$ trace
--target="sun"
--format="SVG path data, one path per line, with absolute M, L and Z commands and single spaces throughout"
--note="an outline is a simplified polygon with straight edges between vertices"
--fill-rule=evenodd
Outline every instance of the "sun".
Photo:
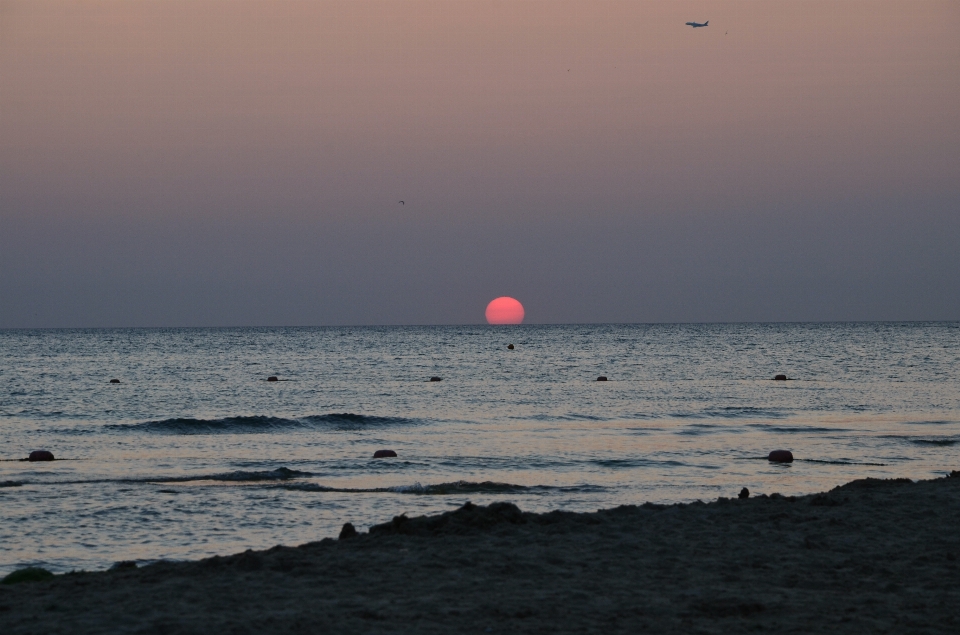
M 518 324 L 522 323 L 525 313 L 523 305 L 517 300 L 511 297 L 503 296 L 493 300 L 487 305 L 485 313 L 486 320 L 490 324 Z

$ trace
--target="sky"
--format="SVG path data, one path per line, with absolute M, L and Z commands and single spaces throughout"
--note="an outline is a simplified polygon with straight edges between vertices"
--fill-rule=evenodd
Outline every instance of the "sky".
M 958 320 L 960 312 L 960 2 L 948 1 L 606 1 L 602 0 L 94 1 L 0 0 L 0 328 L 35 327 L 483 324 L 487 302 L 505 294 L 523 302 L 527 323 L 893 320 Z

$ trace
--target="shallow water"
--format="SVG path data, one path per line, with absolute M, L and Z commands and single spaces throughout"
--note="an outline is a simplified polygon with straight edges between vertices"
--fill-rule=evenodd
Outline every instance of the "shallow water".
M 335 537 L 344 521 L 363 528 L 396 515 L 441 512 L 464 503 L 509 500 L 530 511 L 561 509 L 584 511 L 648 501 L 675 502 L 735 495 L 744 486 L 755 492 L 810 493 L 864 477 L 932 478 L 960 467 L 960 323 L 860 323 L 848 324 L 614 325 L 490 327 L 486 326 L 280 329 L 0 330 L 0 533 L 0 574 L 29 563 L 56 571 L 104 568 L 116 561 L 195 558 Z M 48 449 L 64 461 L 36 463 L 14 461 L 37 449 Z M 789 465 L 772 464 L 761 458 L 782 447 L 801 459 Z M 375 449 L 396 449 L 396 459 L 372 459 Z M 791 381 L 771 381 L 780 372 Z

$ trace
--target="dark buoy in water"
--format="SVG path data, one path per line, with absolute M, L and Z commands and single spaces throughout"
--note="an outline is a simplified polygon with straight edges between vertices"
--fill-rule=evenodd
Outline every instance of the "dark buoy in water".
M 274 382 L 278 381 L 278 377 L 274 376 L 269 376 L 266 381 L 270 382 Z
M 120 382 L 120 380 L 115 378 L 109 380 L 109 383 L 114 384 L 119 384 Z
M 777 374 L 774 378 L 774 380 L 779 381 L 786 381 L 788 377 L 784 374 Z
M 398 456 L 396 452 L 392 450 L 378 450 L 374 452 L 373 458 L 389 458 Z
M 770 452 L 768 456 L 768 460 L 772 462 L 787 463 L 793 462 L 794 458 L 790 451 L 782 450 L 776 450 Z
M 49 451 L 43 450 L 38 450 L 36 451 L 32 451 L 28 457 L 28 461 L 32 462 L 41 461 L 54 461 L 55 459 L 53 453 Z
M 509 344 L 507 347 L 507 349 L 512 350 L 515 348 L 513 344 Z
M 596 381 L 608 381 L 607 377 L 600 375 L 602 376 L 598 376 Z
M 339 535 L 339 540 L 342 540 L 352 538 L 358 535 L 358 533 L 352 523 L 347 522 L 349 523 L 345 523 Z
M 437 376 L 433 376 L 428 380 L 431 382 L 438 382 L 442 381 L 442 378 Z
M 750 494 L 748 488 L 744 487 L 740 492 L 738 496 L 738 498 L 743 499 L 749 498 Z

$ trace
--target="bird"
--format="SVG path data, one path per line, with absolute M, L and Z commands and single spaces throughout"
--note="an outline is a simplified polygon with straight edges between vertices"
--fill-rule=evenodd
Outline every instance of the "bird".
M 401 200 L 397 202 L 400 203 L 398 204 L 405 205 L 405 202 L 402 200 Z

